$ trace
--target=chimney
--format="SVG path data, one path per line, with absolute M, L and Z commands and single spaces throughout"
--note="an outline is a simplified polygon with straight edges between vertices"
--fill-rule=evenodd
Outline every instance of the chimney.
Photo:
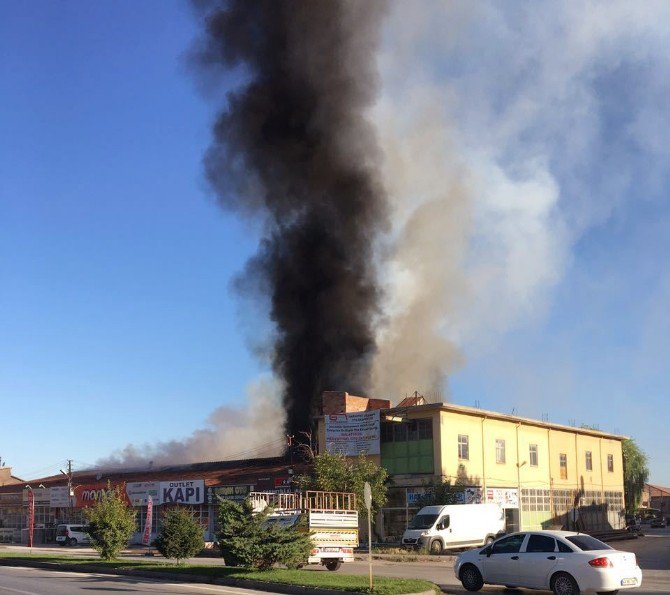
M 322 394 L 322 415 L 361 412 L 382 409 L 388 409 L 392 406 L 390 400 L 369 398 L 352 395 L 344 391 L 324 391 Z

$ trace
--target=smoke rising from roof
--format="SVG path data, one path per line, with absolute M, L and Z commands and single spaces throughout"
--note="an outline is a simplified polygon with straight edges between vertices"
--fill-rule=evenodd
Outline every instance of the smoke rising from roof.
M 385 196 L 378 178 L 379 156 L 374 133 L 364 114 L 377 96 L 378 82 L 374 63 L 384 5 L 375 1 L 358 2 L 319 0 L 301 2 L 276 0 L 251 2 L 243 0 L 205 4 L 203 11 L 206 33 L 198 50 L 199 71 L 207 84 L 240 69 L 245 82 L 228 94 L 214 127 L 214 139 L 205 157 L 206 174 L 223 207 L 262 221 L 265 230 L 257 252 L 244 271 L 256 281 L 245 285 L 261 287 L 269 293 L 270 313 L 276 332 L 271 366 L 284 383 L 287 432 L 295 434 L 310 428 L 310 416 L 322 391 L 345 389 L 358 394 L 367 394 L 376 338 L 373 326 L 380 298 L 373 263 L 374 241 L 387 220 Z
M 221 406 L 209 415 L 204 428 L 194 431 L 190 436 L 149 445 L 131 444 L 96 463 L 96 468 L 133 467 L 145 467 L 150 461 L 154 466 L 174 464 L 278 456 L 283 452 L 286 442 L 282 429 L 284 413 L 281 403 L 281 386 L 276 380 L 260 378 L 248 386 L 244 407 Z

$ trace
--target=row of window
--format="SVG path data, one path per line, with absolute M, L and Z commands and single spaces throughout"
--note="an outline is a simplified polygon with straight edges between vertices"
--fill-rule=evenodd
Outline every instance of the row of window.
M 469 460 L 469 435 L 458 435 L 458 458 L 461 460 Z M 501 439 L 495 439 L 496 457 L 496 463 L 501 464 L 506 464 L 506 449 L 505 440 Z M 532 468 L 538 466 L 538 444 L 529 444 L 529 464 Z M 560 475 L 561 479 L 567 479 L 567 454 L 560 452 L 559 457 Z M 592 471 L 593 467 L 592 456 L 592 451 L 585 451 L 585 466 L 587 471 Z M 608 472 L 614 472 L 614 456 L 611 454 L 607 454 L 607 464 Z
M 423 440 L 431 440 L 433 436 L 432 429 L 432 419 L 429 418 L 425 419 L 417 419 L 402 423 L 381 423 L 381 443 L 398 442 L 408 442 Z

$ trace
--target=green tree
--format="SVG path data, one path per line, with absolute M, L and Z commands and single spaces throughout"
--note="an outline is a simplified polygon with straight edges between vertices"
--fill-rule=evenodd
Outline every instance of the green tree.
M 649 476 L 648 461 L 646 454 L 642 451 L 633 439 L 627 439 L 622 442 L 623 458 L 624 492 L 626 505 L 626 510 L 630 513 L 634 513 L 638 507 L 640 502 L 644 485 L 647 481 Z
M 387 470 L 362 454 L 355 458 L 347 457 L 341 454 L 325 452 L 312 457 L 314 468 L 313 475 L 298 477 L 298 485 L 303 490 L 315 490 L 345 492 L 352 492 L 356 494 L 358 510 L 364 516 L 368 515 L 364 502 L 364 485 L 366 481 L 370 484 L 372 496 L 372 516 L 373 520 L 376 512 L 387 503 L 387 490 L 388 474 Z
M 440 483 L 434 484 L 427 484 L 425 493 L 418 497 L 416 505 L 420 508 L 432 505 L 439 505 L 458 504 L 463 502 L 463 487 L 451 484 L 451 480 L 448 479 Z
M 307 528 L 302 523 L 295 526 L 282 526 L 271 517 L 271 508 L 254 514 L 251 504 L 247 501 L 239 503 L 223 499 L 220 503 L 219 509 L 217 539 L 224 560 L 227 566 L 240 566 L 262 570 L 267 570 L 277 563 L 285 565 L 290 568 L 297 568 L 306 563 L 312 547 L 311 539 Z
M 117 558 L 119 553 L 124 549 L 135 530 L 135 513 L 125 502 L 118 487 L 113 489 L 108 482 L 107 489 L 102 491 L 99 499 L 95 505 L 85 511 L 89 527 L 88 530 L 93 546 L 103 559 L 110 560 Z
M 419 508 L 430 505 L 446 505 L 463 503 L 464 499 L 464 488 L 468 486 L 479 486 L 481 482 L 478 476 L 468 475 L 466 468 L 463 464 L 459 464 L 456 478 L 453 484 L 451 478 L 438 483 L 433 482 L 424 484 L 426 489 L 424 494 L 418 498 L 417 505 Z
M 161 531 L 155 542 L 156 547 L 163 556 L 170 559 L 175 559 L 179 562 L 184 559 L 194 556 L 204 548 L 203 530 L 200 524 L 194 517 L 192 512 L 182 507 L 169 508 L 163 515 Z

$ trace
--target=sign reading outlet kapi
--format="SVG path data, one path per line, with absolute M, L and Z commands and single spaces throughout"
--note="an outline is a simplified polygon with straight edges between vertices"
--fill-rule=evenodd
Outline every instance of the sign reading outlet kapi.
M 162 504 L 202 504 L 204 501 L 204 480 L 185 480 L 183 481 L 178 481 L 160 482 L 160 489 L 159 493 Z

